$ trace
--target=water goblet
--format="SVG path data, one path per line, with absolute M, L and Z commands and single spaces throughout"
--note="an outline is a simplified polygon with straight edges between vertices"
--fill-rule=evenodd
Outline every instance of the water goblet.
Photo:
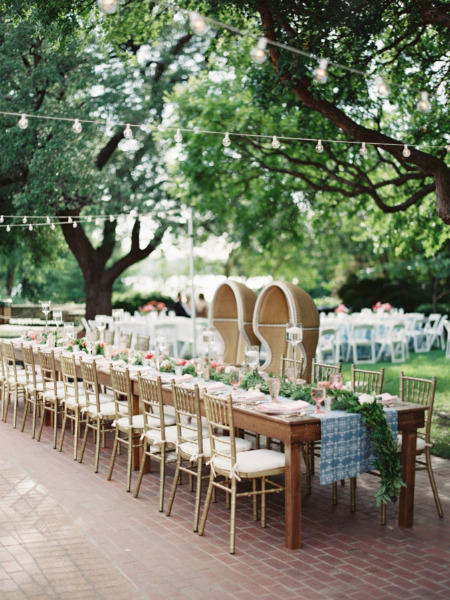
M 311 390 L 311 398 L 315 401 L 316 405 L 316 410 L 314 414 L 323 414 L 326 412 L 322 410 L 321 410 L 320 406 L 323 401 L 325 400 L 326 394 L 326 389 L 323 387 L 312 387 Z
M 194 363 L 196 373 L 200 383 L 204 373 L 205 362 L 204 359 L 196 359 Z
M 232 385 L 233 389 L 233 393 L 236 393 L 237 390 L 240 385 L 241 381 L 241 370 L 237 368 L 232 368 L 234 369 L 230 370 L 229 377 L 229 381 L 230 385 Z
M 100 341 L 103 341 L 104 333 L 105 328 L 106 330 L 106 320 L 104 315 L 98 315 L 95 317 L 96 327 L 99 329 L 100 333 Z
M 271 402 L 275 403 L 279 403 L 279 398 L 278 398 L 281 386 L 281 381 L 280 377 L 276 376 L 273 376 L 268 378 L 268 383 L 269 393 L 271 398 Z
M 342 389 L 343 385 L 343 382 L 342 373 L 332 373 L 334 374 L 330 374 L 330 384 L 333 389 Z
M 208 354 L 208 360 L 211 361 L 212 347 L 212 345 L 215 339 L 215 330 L 213 329 L 209 329 L 209 328 L 204 330 L 202 335 L 203 341 L 207 344 Z

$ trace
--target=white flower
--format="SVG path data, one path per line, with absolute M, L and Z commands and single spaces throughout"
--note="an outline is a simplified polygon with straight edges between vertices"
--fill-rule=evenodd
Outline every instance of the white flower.
M 375 397 L 369 394 L 360 394 L 358 397 L 358 401 L 360 404 L 371 403 L 374 401 Z

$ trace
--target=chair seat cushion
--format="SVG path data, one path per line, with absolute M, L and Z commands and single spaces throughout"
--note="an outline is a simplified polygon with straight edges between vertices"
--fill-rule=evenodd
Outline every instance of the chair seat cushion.
M 178 440 L 177 435 L 177 426 L 170 426 L 165 428 L 165 437 L 166 441 L 172 444 L 176 444 Z M 148 441 L 154 444 L 157 444 L 161 442 L 161 434 L 160 430 L 150 430 L 145 434 Z M 183 438 L 191 440 L 197 440 L 197 433 L 196 429 L 192 429 L 184 427 L 182 427 L 182 434 Z M 202 426 L 202 433 L 204 438 L 206 438 L 208 434 L 207 428 Z
M 166 427 L 175 425 L 176 424 L 176 420 L 174 415 L 166 413 L 164 413 L 164 422 Z M 147 414 L 147 419 L 149 420 L 149 424 L 153 427 L 158 427 L 159 425 L 160 420 L 158 415 L 151 415 Z
M 426 443 L 424 439 L 420 437 L 417 437 L 416 446 L 416 451 L 417 453 L 422 452 L 424 451 L 426 447 Z M 397 442 L 397 447 L 399 451 L 401 450 L 402 442 L 402 435 L 398 433 Z
M 109 403 L 105 403 L 101 404 L 100 411 L 97 411 L 96 405 L 90 405 L 87 410 L 90 417 L 95 417 L 99 416 L 107 419 L 108 418 L 114 419 L 116 416 L 116 409 L 114 401 Z M 120 406 L 119 410 L 122 414 L 126 414 L 127 407 Z
M 138 415 L 133 415 L 132 418 L 131 428 L 141 430 L 144 428 L 144 418 L 142 414 Z M 115 421 L 117 427 L 122 431 L 129 431 L 130 427 L 129 421 L 128 417 L 124 417 Z
M 198 456 L 198 445 L 192 442 L 184 442 L 179 447 L 180 451 L 184 454 L 194 458 Z M 241 438 L 235 438 L 236 448 L 236 452 L 246 452 L 252 449 L 252 441 Z M 229 436 L 222 436 L 218 439 L 222 439 L 225 441 L 222 443 L 216 439 L 215 446 L 218 451 L 229 454 L 230 452 L 230 445 L 224 442 L 230 440 Z M 209 438 L 203 440 L 203 458 L 210 458 L 211 454 L 211 447 Z
M 269 474 L 273 471 L 279 471 L 285 468 L 285 454 L 273 450 L 263 449 L 258 449 L 245 452 L 240 452 L 236 457 L 236 465 L 234 469 L 239 476 L 247 477 L 256 474 L 265 473 Z M 214 459 L 214 469 L 230 472 L 232 469 L 231 459 L 225 457 L 217 456 Z

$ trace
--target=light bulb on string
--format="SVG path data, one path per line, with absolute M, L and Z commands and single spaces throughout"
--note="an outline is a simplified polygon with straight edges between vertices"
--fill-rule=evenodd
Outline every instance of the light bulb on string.
M 428 98 L 428 93 L 426 92 L 421 92 L 421 97 L 418 103 L 417 104 L 417 109 L 422 113 L 426 113 L 430 112 L 431 108 L 431 106 L 430 102 Z
M 112 223 L 114 220 L 114 216 L 112 215 L 109 216 L 109 221 Z
M 327 69 L 328 69 L 329 60 L 322 57 L 319 61 L 318 67 L 315 69 L 313 73 L 315 81 L 321 84 L 326 83 L 326 82 L 328 78 L 328 73 Z
M 77 223 L 75 220 L 73 223 L 73 227 L 74 229 L 77 228 Z
M 107 15 L 114 14 L 116 11 L 118 7 L 118 0 L 97 0 L 97 4 L 100 11 Z
M 75 119 L 72 126 L 72 130 L 77 134 L 81 133 L 82 129 L 82 125 L 79 119 Z
M 33 231 L 33 226 L 31 223 L 28 228 L 30 230 L 28 231 Z
M 52 230 L 55 230 L 55 225 L 52 221 L 50 228 L 51 227 Z
M 323 152 L 324 148 L 320 139 L 319 139 L 317 144 L 315 148 L 316 152 L 321 153 Z
M 278 149 L 280 146 L 281 145 L 280 142 L 276 136 L 273 136 L 271 144 L 274 149 Z
M 26 129 L 28 126 L 28 120 L 26 114 L 22 114 L 18 122 L 18 124 L 19 128 L 24 129 Z
M 267 58 L 266 50 L 267 44 L 267 40 L 265 37 L 261 37 L 258 41 L 257 46 L 252 49 L 250 53 L 251 58 L 254 63 L 258 64 L 262 64 Z
M 180 143 L 182 142 L 183 138 L 182 134 L 181 133 L 180 129 L 177 129 L 174 138 L 175 142 Z
M 73 221 L 72 216 L 71 218 L 69 215 L 67 223 L 68 222 L 70 225 Z
M 22 220 L 22 221 L 24 224 L 27 223 L 27 218 L 25 215 Z
M 225 147 L 229 147 L 231 145 L 231 141 L 228 132 L 226 132 L 224 137 L 222 141 L 222 143 Z
M 128 125 L 127 123 L 125 130 L 123 131 L 123 135 L 125 139 L 130 139 L 133 137 L 133 133 L 129 123 Z
M 6 230 L 8 232 L 12 231 L 11 230 L 11 229 L 10 225 L 7 225 Z
M 198 35 L 202 35 L 208 30 L 209 26 L 205 18 L 196 12 L 189 12 L 190 25 L 194 33 Z
M 4 221 L 4 217 L 2 214 L 0 217 L 0 223 L 3 223 Z
M 411 152 L 408 146 L 405 143 L 404 148 L 402 152 L 402 155 L 406 158 L 410 157 L 411 153 Z
M 49 224 L 50 224 L 51 221 L 49 216 L 47 216 L 46 219 L 46 223 Z
M 367 156 L 368 152 L 365 142 L 362 142 L 362 144 L 359 152 L 361 156 Z
M 377 76 L 375 79 L 375 89 L 377 94 L 382 98 L 387 98 L 390 94 L 390 88 L 381 76 Z

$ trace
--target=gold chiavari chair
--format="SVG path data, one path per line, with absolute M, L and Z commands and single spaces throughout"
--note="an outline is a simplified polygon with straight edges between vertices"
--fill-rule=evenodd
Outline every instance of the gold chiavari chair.
M 164 511 L 164 491 L 166 467 L 167 462 L 176 462 L 175 452 L 177 441 L 177 431 L 175 425 L 175 417 L 164 412 L 161 378 L 159 377 L 155 380 L 149 379 L 139 374 L 138 379 L 140 401 L 143 406 L 143 450 L 139 474 L 134 496 L 138 496 L 147 460 L 155 459 L 160 463 L 159 512 Z
M 37 370 L 34 356 L 33 347 L 22 345 L 21 349 L 25 375 L 27 380 L 26 389 L 26 398 L 21 431 L 24 431 L 27 415 L 30 408 L 32 409 L 32 438 L 35 439 L 37 412 L 42 409 L 43 401 L 42 397 L 43 391 L 43 386 L 41 376 L 37 374 Z
M 19 369 L 16 360 L 13 342 L 3 341 L 2 344 L 5 373 L 5 383 L 3 391 L 3 405 L 2 410 L 3 419 L 6 423 L 8 414 L 11 397 L 13 402 L 13 427 L 16 428 L 17 424 L 17 414 L 19 399 L 21 396 L 24 400 L 26 396 L 26 391 L 27 379 L 23 369 Z
M 285 473 L 285 457 L 283 453 L 267 449 L 252 450 L 238 453 L 236 449 L 236 441 L 231 396 L 224 398 L 213 396 L 205 393 L 203 398 L 207 419 L 211 451 L 209 484 L 206 499 L 199 530 L 199 534 L 203 536 L 214 489 L 219 489 L 225 492 L 230 502 L 231 507 L 230 522 L 230 553 L 235 554 L 236 514 L 236 504 L 238 496 L 253 496 L 253 519 L 258 520 L 257 496 L 261 496 L 261 526 L 266 527 L 266 494 L 283 491 L 285 487 L 271 478 Z M 238 492 L 238 484 L 242 481 L 252 481 L 252 490 Z M 229 438 L 228 442 L 215 433 L 219 430 L 227 434 Z M 258 490 L 258 482 L 262 488 Z
M 58 380 L 58 373 L 56 369 L 55 359 L 53 350 L 43 350 L 39 349 L 38 353 L 40 369 L 43 386 L 43 395 L 42 393 L 43 405 L 42 416 L 37 441 L 40 441 L 45 420 L 46 414 L 48 414 L 52 420 L 53 430 L 53 448 L 56 449 L 57 445 L 57 437 L 58 417 L 63 414 L 64 387 L 63 382 Z
M 115 438 L 107 480 L 111 480 L 116 457 L 120 446 L 125 446 L 127 449 L 127 483 L 126 488 L 129 493 L 131 489 L 132 461 L 133 449 L 142 445 L 140 438 L 144 428 L 144 419 L 142 414 L 133 415 L 133 398 L 131 381 L 128 369 L 111 368 L 111 385 L 114 396 L 114 400 L 116 409 L 115 426 Z M 124 406 L 126 411 L 125 415 L 123 414 Z
M 86 399 L 84 393 L 84 386 L 77 378 L 77 368 L 74 354 L 68 355 L 63 354 L 60 358 L 61 362 L 61 370 L 64 389 L 64 398 L 63 402 L 64 406 L 62 427 L 59 446 L 59 450 L 61 453 L 64 444 L 66 424 L 68 420 L 71 422 L 74 438 L 74 447 L 73 456 L 74 460 L 78 460 L 78 440 L 80 436 L 81 427 L 81 423 L 83 419 L 82 412 L 86 405 Z

